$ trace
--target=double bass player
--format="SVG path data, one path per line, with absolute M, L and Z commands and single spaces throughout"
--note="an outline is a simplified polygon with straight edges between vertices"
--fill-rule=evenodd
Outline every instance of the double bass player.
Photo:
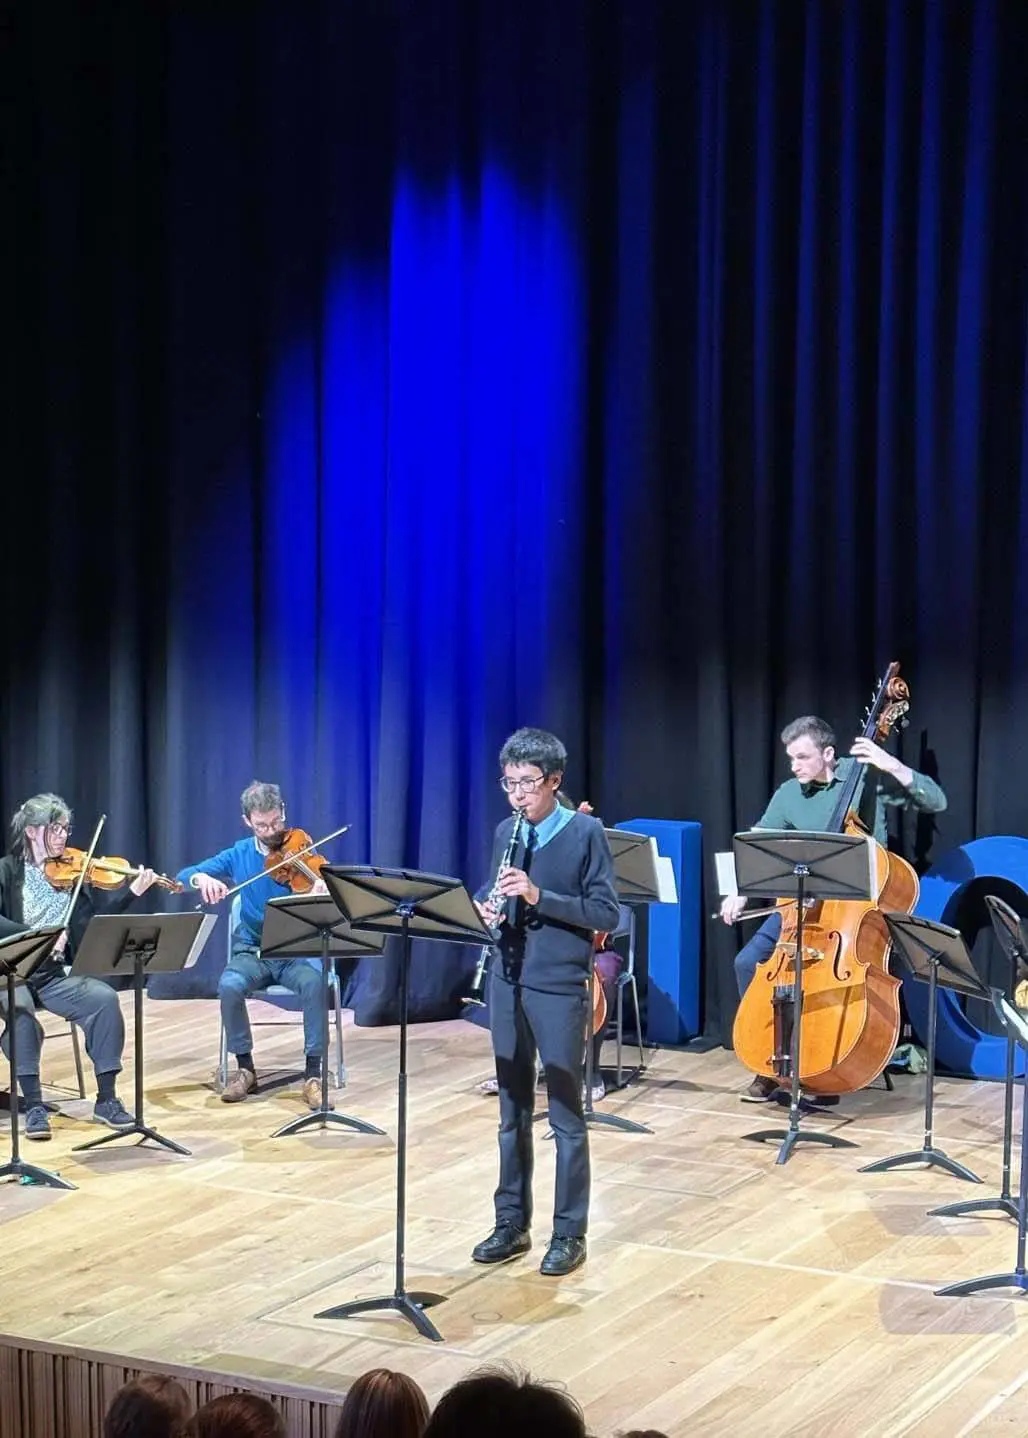
M 822 718 L 805 714 L 786 725 L 780 735 L 793 775 L 776 790 L 755 828 L 822 831 L 827 828 L 836 805 L 839 790 L 851 774 L 854 764 L 866 767 L 854 806 L 858 818 L 880 844 L 887 843 L 887 808 L 900 807 L 933 814 L 944 811 L 948 802 L 942 789 L 933 779 L 910 768 L 869 738 L 856 738 L 847 757 L 837 758 L 835 732 Z M 734 966 L 740 997 L 745 994 L 760 964 L 771 958 L 783 925 L 779 913 L 771 914 L 737 954 Z M 771 1101 L 780 1084 L 777 1079 L 757 1074 L 740 1095 L 743 1102 Z M 746 899 L 732 895 L 721 902 L 721 919 L 728 925 L 738 922 L 745 908 Z

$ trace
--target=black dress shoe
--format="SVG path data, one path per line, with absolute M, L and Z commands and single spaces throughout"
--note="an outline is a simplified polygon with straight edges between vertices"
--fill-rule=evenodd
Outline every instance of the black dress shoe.
M 529 1233 L 509 1223 L 499 1223 L 491 1234 L 474 1248 L 472 1255 L 473 1261 L 484 1264 L 500 1263 L 521 1255 L 530 1249 L 531 1241 Z
M 540 1273 L 547 1276 L 563 1276 L 569 1274 L 583 1264 L 587 1256 L 587 1246 L 585 1237 L 563 1236 L 554 1235 L 540 1266 Z

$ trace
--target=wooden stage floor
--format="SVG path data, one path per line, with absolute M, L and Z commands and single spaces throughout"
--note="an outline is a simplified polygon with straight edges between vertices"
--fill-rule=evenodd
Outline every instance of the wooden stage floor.
M 538 1221 L 532 1257 L 496 1271 L 471 1264 L 469 1250 L 489 1230 L 495 1166 L 495 1101 L 474 1091 L 491 1069 L 487 1034 L 458 1021 L 411 1030 L 408 1286 L 447 1295 L 432 1314 L 446 1341 L 431 1345 L 393 1313 L 347 1322 L 317 1321 L 314 1312 L 352 1297 L 392 1291 L 396 1029 L 348 1029 L 345 1110 L 378 1123 L 390 1136 L 381 1140 L 336 1130 L 274 1140 L 269 1132 L 301 1108 L 296 1085 L 228 1107 L 209 1088 L 218 1014 L 213 1002 L 147 1002 L 147 1120 L 192 1150 L 189 1159 L 123 1142 L 80 1156 L 70 1148 L 99 1131 L 79 1121 L 90 1104 L 64 1098 L 53 1141 L 25 1153 L 80 1185 L 72 1194 L 8 1184 L 0 1188 L 2 1328 L 10 1335 L 340 1395 L 369 1366 L 398 1366 L 419 1379 L 431 1399 L 480 1364 L 505 1359 L 567 1385 L 583 1405 L 596 1438 L 638 1425 L 677 1434 L 948 1435 L 1023 1432 L 1028 1425 L 1028 1313 L 1008 1294 L 956 1301 L 933 1296 L 940 1283 L 1010 1268 L 1014 1260 L 1015 1226 L 1004 1218 L 945 1220 L 925 1216 L 932 1204 L 998 1192 L 1002 1088 L 944 1079 L 937 1103 L 937 1141 L 985 1178 L 983 1189 L 932 1171 L 861 1175 L 858 1165 L 921 1144 L 922 1079 L 899 1078 L 895 1092 L 865 1091 L 812 1123 L 847 1134 L 859 1148 L 834 1151 L 808 1146 L 778 1169 L 774 1151 L 742 1137 L 780 1114 L 738 1101 L 742 1072 L 731 1054 L 656 1053 L 643 1081 L 602 1105 L 649 1123 L 651 1137 L 593 1130 L 594 1195 L 589 1263 L 569 1279 L 553 1282 L 538 1275 L 552 1192 L 552 1147 L 537 1128 Z M 302 1048 L 298 1017 L 254 1005 L 256 1051 L 263 1073 L 294 1066 Z M 49 1017 L 43 1075 L 48 1085 L 71 1083 L 68 1033 Z

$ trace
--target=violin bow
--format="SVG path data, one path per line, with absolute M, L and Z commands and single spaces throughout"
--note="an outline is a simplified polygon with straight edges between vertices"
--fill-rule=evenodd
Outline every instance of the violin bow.
M 101 814 L 96 825 L 83 865 L 82 871 L 77 880 L 67 907 L 63 924 L 63 933 L 69 934 L 71 920 L 99 842 L 107 818 L 107 814 Z

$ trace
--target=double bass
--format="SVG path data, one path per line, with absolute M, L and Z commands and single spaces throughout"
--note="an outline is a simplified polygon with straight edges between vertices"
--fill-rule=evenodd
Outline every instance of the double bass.
M 867 836 L 873 847 L 876 893 L 873 900 L 815 900 L 804 905 L 803 951 L 799 969 L 803 1013 L 799 1053 L 800 1083 L 814 1094 L 841 1094 L 860 1090 L 881 1074 L 895 1049 L 900 1027 L 899 980 L 888 971 L 890 940 L 883 912 L 913 912 L 920 885 L 913 867 L 870 837 L 852 807 L 868 767 L 855 762 L 843 783 L 827 832 Z M 789 1060 L 793 987 L 797 980 L 797 903 L 781 899 L 775 907 L 782 917 L 781 937 L 767 962 L 759 965 L 754 979 L 740 1003 L 733 1030 L 733 1046 L 741 1062 L 754 1073 L 787 1081 L 792 1077 Z M 860 736 L 882 742 L 909 708 L 909 690 L 894 661 L 880 682 Z

